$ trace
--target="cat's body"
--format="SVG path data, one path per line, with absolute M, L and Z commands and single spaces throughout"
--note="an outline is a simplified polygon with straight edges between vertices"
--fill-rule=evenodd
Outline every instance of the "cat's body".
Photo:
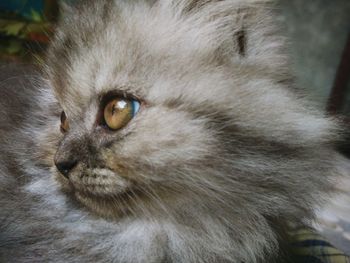
M 2 115 L 1 140 L 3 147 L 2 157 L 0 184 L 0 260 L 7 262 L 105 262 L 130 263 L 139 262 L 208 263 L 239 262 L 254 263 L 279 261 L 286 235 L 285 229 L 287 222 L 306 223 L 313 218 L 313 209 L 332 188 L 331 181 L 341 174 L 341 158 L 332 147 L 338 139 L 338 126 L 335 121 L 306 106 L 306 102 L 291 90 L 287 62 L 282 50 L 283 44 L 275 34 L 264 1 L 184 1 L 103 1 L 87 4 L 72 12 L 60 25 L 49 53 L 45 80 L 35 85 L 40 88 L 1 87 L 9 95 L 0 99 Z M 102 121 L 106 102 L 121 97 L 139 101 L 142 107 L 129 123 L 119 130 L 106 129 L 106 120 Z M 61 134 L 59 117 L 64 109 L 70 127 Z M 62 165 L 73 158 L 76 163 L 68 169 L 62 169 Z

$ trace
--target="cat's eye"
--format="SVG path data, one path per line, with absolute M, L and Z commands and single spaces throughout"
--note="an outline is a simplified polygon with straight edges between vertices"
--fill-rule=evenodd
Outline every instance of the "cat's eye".
M 107 103 L 104 109 L 104 119 L 105 123 L 109 128 L 113 130 L 117 130 L 122 128 L 136 115 L 140 108 L 140 104 L 141 103 L 136 100 L 132 99 L 120 98 L 115 98 L 113 99 Z
M 66 133 L 69 129 L 69 124 L 67 118 L 67 117 L 64 111 L 62 111 L 60 118 L 61 122 L 60 129 L 62 133 Z

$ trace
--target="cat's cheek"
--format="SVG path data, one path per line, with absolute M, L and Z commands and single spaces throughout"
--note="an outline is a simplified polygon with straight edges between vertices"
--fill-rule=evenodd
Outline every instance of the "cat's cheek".
M 137 161 L 132 159 L 123 157 L 117 154 L 112 150 L 109 149 L 104 151 L 101 155 L 106 167 L 107 167 L 123 178 L 128 179 L 132 178 L 133 165 Z
M 201 160 L 206 157 L 207 153 L 213 152 L 213 146 L 217 145 L 215 137 L 211 130 L 207 129 L 207 120 L 203 118 L 195 118 L 189 113 L 185 111 L 169 108 L 161 106 L 157 106 L 144 111 L 142 118 L 138 120 L 137 128 L 127 138 L 111 148 L 112 154 L 120 156 L 128 160 L 125 164 L 133 166 L 138 171 L 140 165 L 145 167 L 149 166 L 158 167 L 176 163 L 180 164 L 194 159 Z

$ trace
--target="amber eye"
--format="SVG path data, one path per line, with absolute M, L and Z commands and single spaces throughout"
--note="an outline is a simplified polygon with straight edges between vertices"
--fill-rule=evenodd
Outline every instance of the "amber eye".
M 69 125 L 66 115 L 64 111 L 63 110 L 60 117 L 61 121 L 60 129 L 62 133 L 66 133 L 69 129 Z
M 105 123 L 109 128 L 113 130 L 117 130 L 123 128 L 136 114 L 139 110 L 140 108 L 140 104 L 138 101 L 131 99 L 119 98 L 115 98 L 107 103 L 104 109 L 104 119 Z

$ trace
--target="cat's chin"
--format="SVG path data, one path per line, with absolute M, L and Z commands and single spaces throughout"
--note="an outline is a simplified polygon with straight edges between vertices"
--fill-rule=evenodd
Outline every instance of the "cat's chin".
M 128 179 L 115 172 L 110 169 L 104 168 L 98 168 L 88 169 L 79 167 L 71 173 L 66 177 L 56 170 L 54 170 L 54 175 L 56 179 L 61 185 L 64 189 L 70 192 L 75 191 L 82 192 L 94 196 L 118 196 L 132 190 L 133 183 Z
M 74 193 L 75 198 L 89 210 L 93 213 L 99 216 L 112 219 L 119 218 L 127 216 L 134 214 L 135 204 L 138 198 L 142 198 L 136 191 L 130 189 L 113 196 L 100 196 L 92 194 L 92 193 L 76 191 Z

